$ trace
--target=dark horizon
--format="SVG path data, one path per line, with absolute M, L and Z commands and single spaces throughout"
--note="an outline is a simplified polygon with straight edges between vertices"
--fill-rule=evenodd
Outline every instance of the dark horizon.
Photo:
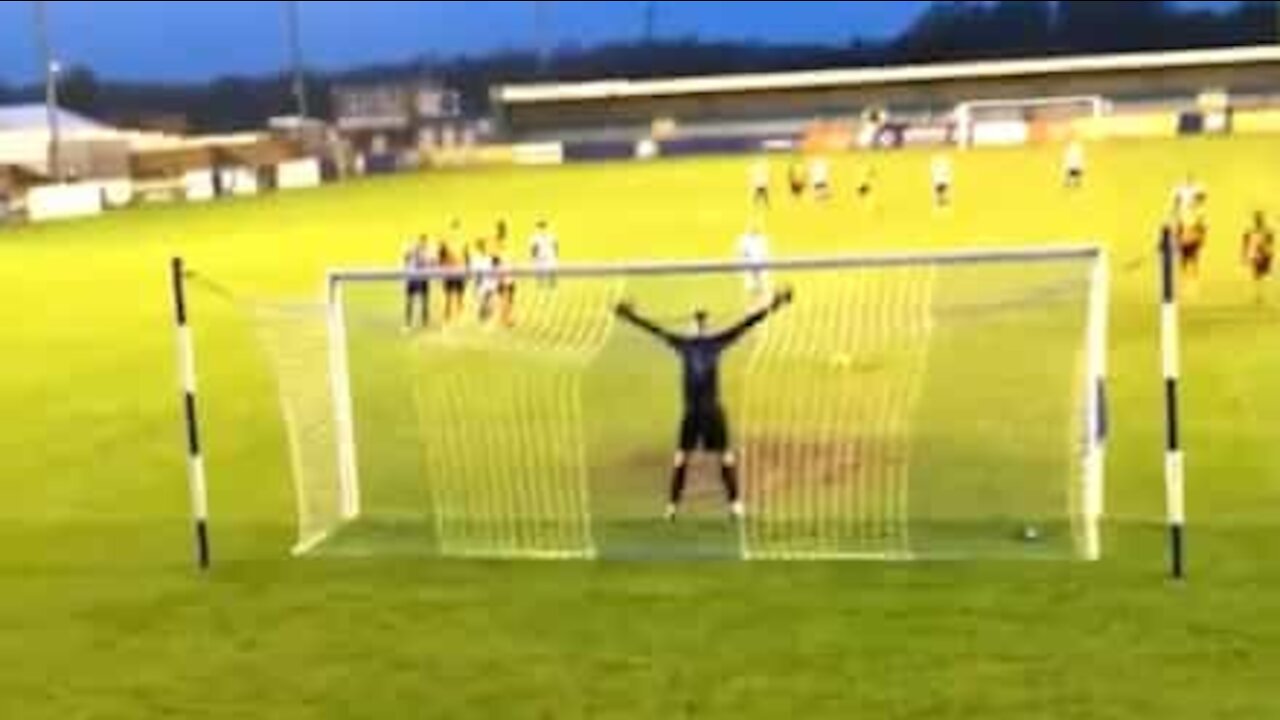
M 88 66 L 101 76 L 122 80 L 201 82 L 228 75 L 263 75 L 280 71 L 286 64 L 281 3 L 271 0 L 244 2 L 50 2 L 51 35 L 57 54 L 65 63 Z M 373 2 L 302 2 L 303 45 L 309 66 L 328 73 L 371 64 L 402 62 L 420 57 L 453 58 L 535 48 L 533 2 Z M 929 3 L 911 0 L 903 2 L 790 2 L 786 3 L 658 2 L 655 32 L 664 39 L 696 36 L 704 40 L 767 41 L 781 43 L 843 44 L 857 37 L 890 37 L 907 27 Z M 645 2 L 551 2 L 550 34 L 555 45 L 589 46 L 642 38 Z M 0 82 L 29 82 L 38 76 L 28 2 L 0 2 Z M 164 43 L 149 42 L 157 32 L 164 32 Z
M 102 77 L 118 81 L 193 83 L 234 75 L 263 76 L 279 73 L 286 65 L 282 4 L 276 1 L 151 3 L 126 0 L 99 2 L 67 1 L 49 3 L 51 34 L 56 56 L 66 65 L 86 66 Z M 305 55 L 310 69 L 331 73 L 373 64 L 406 62 L 415 59 L 486 55 L 506 50 L 530 50 L 536 47 L 533 2 L 305 2 L 301 4 Z M 855 40 L 888 40 L 909 28 L 931 4 L 922 0 L 865 2 L 657 2 L 655 35 L 662 39 L 689 38 L 775 44 L 847 45 Z M 590 46 L 642 39 L 645 29 L 645 2 L 550 2 L 550 36 L 555 46 Z M 31 30 L 31 2 L 0 1 L 0 83 L 28 84 L 41 76 Z M 1181 2 L 1176 5 L 1227 10 L 1236 2 Z

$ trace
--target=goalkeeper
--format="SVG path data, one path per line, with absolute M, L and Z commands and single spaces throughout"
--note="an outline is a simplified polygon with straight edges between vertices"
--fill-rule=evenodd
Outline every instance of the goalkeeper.
M 684 409 L 679 431 L 678 449 L 674 457 L 669 503 L 666 513 L 667 520 L 674 520 L 685 489 L 689 454 L 700 448 L 720 455 L 722 480 L 733 518 L 741 518 L 744 511 L 740 500 L 735 457 L 730 447 L 729 430 L 719 392 L 719 365 L 722 353 L 731 347 L 749 331 L 792 300 L 791 289 L 782 289 L 768 306 L 747 316 L 730 328 L 717 333 L 709 332 L 707 312 L 698 309 L 694 316 L 694 332 L 689 335 L 673 333 L 640 316 L 629 302 L 618 304 L 616 312 L 619 317 L 659 338 L 679 354 L 683 368 Z

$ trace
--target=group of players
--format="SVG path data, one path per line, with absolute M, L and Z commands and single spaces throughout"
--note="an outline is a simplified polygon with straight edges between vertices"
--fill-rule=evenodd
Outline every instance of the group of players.
M 406 274 L 404 321 L 405 333 L 428 327 L 430 321 L 432 278 L 440 278 L 443 286 L 443 323 L 447 326 L 459 320 L 465 314 L 468 289 L 470 285 L 477 320 L 484 326 L 495 321 L 506 327 L 515 326 L 516 280 L 503 270 L 516 264 L 510 250 L 509 229 L 505 220 L 498 221 L 492 234 L 480 237 L 469 243 L 465 239 L 460 221 L 454 219 L 447 231 L 437 238 L 422 234 L 406 248 L 402 256 L 402 266 Z M 559 255 L 558 241 L 545 220 L 539 220 L 529 238 L 529 255 L 535 267 L 543 271 L 538 280 L 544 288 L 555 287 L 554 275 Z
M 1207 192 L 1193 179 L 1189 177 L 1174 190 L 1170 219 L 1167 226 L 1177 247 L 1180 270 L 1193 293 L 1200 276 L 1200 265 L 1209 234 L 1206 210 Z M 1252 275 L 1255 285 L 1256 298 L 1259 303 L 1266 302 L 1266 284 L 1272 272 L 1275 254 L 1275 234 L 1264 211 L 1255 210 L 1242 236 L 1240 259 Z
M 1169 225 L 1179 251 L 1179 263 L 1185 279 L 1193 285 L 1199 279 L 1200 262 L 1208 237 L 1205 190 L 1190 177 L 1175 189 Z M 1242 237 L 1241 259 L 1254 279 L 1258 302 L 1266 300 L 1266 284 L 1273 270 L 1275 254 L 1275 234 L 1264 211 L 1255 211 Z M 834 197 L 830 165 L 825 157 L 816 156 L 806 161 L 793 158 L 787 169 L 787 185 L 793 198 L 800 201 L 808 196 L 821 203 Z M 950 156 L 939 152 L 931 160 L 928 168 L 934 207 L 943 210 L 951 205 L 954 191 L 954 173 Z M 1084 187 L 1086 172 L 1086 152 L 1083 143 L 1074 139 L 1064 146 L 1061 181 L 1066 191 L 1078 191 Z M 768 159 L 759 158 L 749 168 L 749 190 L 752 203 L 759 209 L 768 209 L 771 204 L 771 171 Z M 876 167 L 870 162 L 859 165 L 854 183 L 855 195 L 862 200 L 869 199 L 875 191 Z M 755 225 L 743 238 L 741 255 L 745 261 L 764 261 L 762 248 L 767 244 Z
M 821 202 L 829 200 L 834 196 L 830 165 L 827 159 L 819 155 L 809 159 L 793 158 L 787 168 L 787 185 L 793 199 L 800 200 L 809 197 Z M 929 177 L 935 208 L 944 209 L 951 205 L 953 193 L 954 171 L 950 155 L 939 152 L 932 157 L 929 166 Z M 1062 183 L 1067 190 L 1078 190 L 1083 187 L 1086 167 L 1086 156 L 1083 144 L 1078 141 L 1071 141 L 1066 145 L 1063 158 Z M 759 158 L 751 166 L 749 172 L 749 189 L 752 201 L 757 208 L 768 209 L 771 204 L 771 169 L 768 159 Z M 857 197 L 866 201 L 874 194 L 878 171 L 873 163 L 867 162 L 857 168 L 853 186 Z

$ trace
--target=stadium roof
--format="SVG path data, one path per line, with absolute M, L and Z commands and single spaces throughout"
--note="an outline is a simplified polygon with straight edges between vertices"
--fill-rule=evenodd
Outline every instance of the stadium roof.
M 0 106 L 0 131 L 24 131 L 45 129 L 48 121 L 47 110 L 45 104 L 32 103 L 14 105 Z M 59 126 L 62 130 L 76 131 L 106 130 L 110 127 L 78 114 L 64 109 L 58 109 Z
M 706 76 L 668 79 L 642 80 L 619 79 L 577 83 L 500 86 L 495 93 L 496 100 L 506 104 L 526 104 L 723 93 L 738 93 L 785 90 L 812 90 L 836 87 L 884 85 L 1105 72 L 1135 72 L 1151 70 L 1211 67 L 1265 63 L 1280 63 L 1280 46 L 1254 47 L 1114 54 L 885 67 Z

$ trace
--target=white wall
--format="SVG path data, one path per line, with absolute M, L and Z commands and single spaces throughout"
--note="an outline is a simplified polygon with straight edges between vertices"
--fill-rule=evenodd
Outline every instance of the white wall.
M 50 185 L 33 187 L 28 191 L 27 198 L 28 219 L 32 222 L 41 222 L 53 220 L 95 216 L 103 212 L 103 190 L 101 185 L 96 183 L 82 183 L 78 184 Z
M 564 149 L 561 143 L 551 143 L 530 143 L 514 145 L 513 149 L 515 165 L 558 165 L 564 162 Z
M 310 188 L 318 187 L 322 183 L 320 162 L 314 158 L 305 158 L 281 163 L 276 167 L 276 185 L 279 190 Z
M 213 175 L 210 169 L 187 171 L 183 177 L 183 182 L 185 199 L 190 202 L 205 202 L 214 199 L 214 190 Z
M 221 177 L 221 186 L 224 194 L 234 196 L 253 196 L 258 194 L 259 188 L 257 174 L 253 168 L 243 167 L 235 167 L 233 168 L 225 168 L 220 171 Z

